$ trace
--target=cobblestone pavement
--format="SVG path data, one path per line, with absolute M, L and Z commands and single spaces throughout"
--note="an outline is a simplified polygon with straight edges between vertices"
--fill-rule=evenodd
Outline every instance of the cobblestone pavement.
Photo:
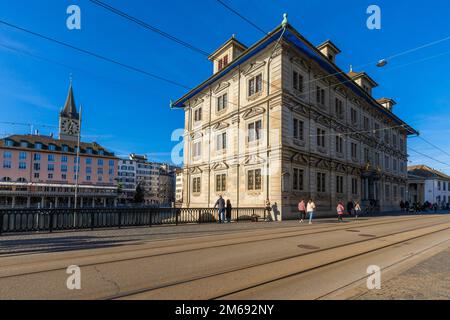
M 450 249 L 447 249 L 418 264 L 403 272 L 397 276 L 382 283 L 382 289 L 369 291 L 355 299 L 368 300 L 446 300 L 450 299 Z

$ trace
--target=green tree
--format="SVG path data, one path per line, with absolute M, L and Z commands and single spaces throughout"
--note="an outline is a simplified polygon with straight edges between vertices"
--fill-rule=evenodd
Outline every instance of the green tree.
M 142 184 L 138 184 L 135 191 L 134 198 L 134 202 L 138 204 L 140 204 L 144 202 L 144 191 L 141 185 Z

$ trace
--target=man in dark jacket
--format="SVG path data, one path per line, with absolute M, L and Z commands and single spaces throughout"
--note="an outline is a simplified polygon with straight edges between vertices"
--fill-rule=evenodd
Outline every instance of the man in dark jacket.
M 224 221 L 225 207 L 225 201 L 221 195 L 220 195 L 218 200 L 216 202 L 214 208 L 218 207 L 219 217 L 219 223 L 225 222 Z
M 350 216 L 352 216 L 353 211 L 354 207 L 354 205 L 352 201 L 349 201 L 347 204 L 347 211 Z

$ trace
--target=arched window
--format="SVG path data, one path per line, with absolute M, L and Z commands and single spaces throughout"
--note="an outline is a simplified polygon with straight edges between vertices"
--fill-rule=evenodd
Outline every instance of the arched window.
M 3 177 L 1 181 L 6 182 L 11 182 L 12 181 L 10 177 Z
M 21 177 L 22 178 L 18 178 L 17 181 L 18 182 L 25 183 L 28 181 L 26 179 Z

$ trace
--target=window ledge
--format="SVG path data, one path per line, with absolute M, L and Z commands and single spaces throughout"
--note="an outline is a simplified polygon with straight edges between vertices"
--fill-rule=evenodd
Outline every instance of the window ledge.
M 300 146 L 305 147 L 306 143 L 304 142 L 306 141 L 296 138 L 293 139 L 294 144 Z
M 257 99 L 263 95 L 263 91 L 261 91 L 259 92 L 254 94 L 250 96 L 247 96 L 247 100 L 252 101 Z

